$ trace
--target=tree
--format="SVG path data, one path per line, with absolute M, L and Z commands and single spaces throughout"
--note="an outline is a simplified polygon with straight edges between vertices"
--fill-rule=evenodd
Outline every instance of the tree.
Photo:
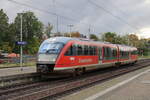
M 115 34 L 117 33 L 111 32 L 107 32 L 102 35 L 102 40 L 108 42 L 115 43 L 117 35 Z
M 100 39 L 94 34 L 90 34 L 90 39 L 97 41 Z
M 67 37 L 74 37 L 81 38 L 83 35 L 78 32 L 73 32 L 69 33 L 65 33 L 64 36 Z
M 6 40 L 7 38 L 8 28 L 9 26 L 8 21 L 8 17 L 4 12 L 2 8 L 0 11 L 0 49 L 4 49 L 2 48 L 3 42 L 6 42 L 5 38 Z M 9 44 L 8 43 L 8 45 L 9 45 Z
M 39 45 L 39 44 L 42 40 L 43 30 L 43 26 L 42 22 L 40 22 L 36 16 L 35 16 L 33 12 L 27 11 L 28 12 L 20 13 L 19 13 L 15 19 L 14 26 L 12 24 L 12 30 L 14 30 L 15 34 L 16 34 L 14 38 L 16 38 L 16 41 L 20 41 L 20 36 L 21 20 L 21 13 L 22 15 L 22 23 L 23 23 L 22 27 L 23 41 L 27 41 L 27 45 L 23 47 L 25 48 L 24 49 L 27 53 L 31 54 L 35 54 L 37 52 Z M 19 46 L 15 45 L 15 49 L 14 47 L 15 51 L 19 51 L 18 50 L 18 49 L 16 50 L 16 48 Z M 35 49 L 36 47 L 36 50 L 33 50 L 33 43 L 35 47 L 36 45 Z
M 128 35 L 129 43 L 129 45 L 136 47 L 138 47 L 139 43 L 140 43 L 137 35 L 133 34 L 129 34 L 131 35 Z

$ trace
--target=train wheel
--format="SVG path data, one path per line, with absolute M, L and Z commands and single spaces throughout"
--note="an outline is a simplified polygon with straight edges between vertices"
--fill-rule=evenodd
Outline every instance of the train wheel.
M 120 63 L 115 63 L 116 68 L 117 67 L 120 67 L 121 63 L 119 62 Z
M 86 68 L 84 66 L 82 69 L 82 73 L 83 75 L 86 71 Z
M 73 73 L 73 76 L 79 76 L 83 73 L 85 72 L 85 68 L 76 68 Z

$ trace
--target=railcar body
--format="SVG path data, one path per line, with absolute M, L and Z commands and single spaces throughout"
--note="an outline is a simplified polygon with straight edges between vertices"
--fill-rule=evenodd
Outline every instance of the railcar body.
M 113 66 L 118 66 L 121 64 L 135 63 L 136 62 L 138 58 L 137 53 L 137 48 L 128 46 L 113 44 L 102 42 L 95 42 L 95 41 L 79 39 L 75 38 L 63 37 L 56 37 L 45 40 L 43 43 L 42 43 L 39 49 L 37 60 L 37 72 L 51 72 L 63 70 L 63 71 L 68 70 L 73 70 L 82 69 L 83 71 L 86 69 L 103 68 Z

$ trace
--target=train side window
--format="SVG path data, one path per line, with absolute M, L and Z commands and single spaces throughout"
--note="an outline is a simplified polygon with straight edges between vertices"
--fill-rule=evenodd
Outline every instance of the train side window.
M 84 45 L 84 55 L 88 55 L 89 54 L 88 45 Z
M 89 48 L 89 55 L 93 55 L 93 47 L 91 45 Z
M 120 58 L 125 59 L 129 58 L 129 52 L 127 51 L 120 51 Z
M 97 54 L 96 50 L 97 52 L 97 47 L 95 46 L 93 46 L 93 55 L 96 55 Z
M 77 54 L 79 55 L 83 55 L 83 46 L 81 45 L 76 46 L 78 47 L 77 50 Z
M 73 53 L 73 56 L 76 56 L 77 54 L 77 47 L 78 46 L 74 45 L 72 47 L 73 51 L 72 49 Z
M 112 52 L 113 52 L 111 48 L 109 47 L 104 47 L 104 59 L 107 60 L 113 59 L 113 56 Z
M 112 50 L 112 57 L 115 59 L 117 56 L 117 50 L 118 49 L 114 48 Z
M 77 52 L 77 50 L 76 45 L 71 45 L 68 49 L 65 54 L 65 56 L 75 56 Z
M 65 55 L 65 56 L 69 56 L 73 55 L 73 50 L 71 45 L 66 52 Z
M 137 55 L 139 53 L 137 52 L 139 51 L 135 50 L 130 53 L 133 55 Z
M 98 51 L 99 60 L 102 60 L 102 48 L 100 47 L 99 46 Z
M 104 47 L 104 59 L 106 59 L 107 55 L 107 49 L 108 48 Z

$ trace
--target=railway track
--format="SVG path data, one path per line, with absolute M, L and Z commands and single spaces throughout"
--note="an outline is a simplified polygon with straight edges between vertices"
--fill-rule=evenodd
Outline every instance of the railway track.
M 9 88 L 0 89 L 0 99 L 5 100 L 11 99 L 12 100 L 27 100 L 25 99 L 31 100 L 35 99 L 33 100 L 41 99 L 47 97 L 54 96 L 62 93 L 66 91 L 71 90 L 82 87 L 92 84 L 96 82 L 112 78 L 113 77 L 120 75 L 136 70 L 150 65 L 150 59 L 144 59 L 146 60 L 141 60 L 136 64 L 132 66 L 130 64 L 130 66 L 128 65 L 116 68 L 109 68 L 101 70 L 91 71 L 93 72 L 88 72 L 81 76 L 75 77 L 72 78 L 72 77 L 58 79 L 54 80 L 50 80 L 42 81 L 36 83 L 23 85 Z
M 28 83 L 35 82 L 33 81 L 38 81 L 40 77 L 40 74 L 36 73 L 30 73 L 28 74 L 21 74 L 17 75 L 7 76 L 0 77 L 0 90 L 2 88 L 13 87 L 17 85 L 21 85 L 22 83 L 22 85 Z

